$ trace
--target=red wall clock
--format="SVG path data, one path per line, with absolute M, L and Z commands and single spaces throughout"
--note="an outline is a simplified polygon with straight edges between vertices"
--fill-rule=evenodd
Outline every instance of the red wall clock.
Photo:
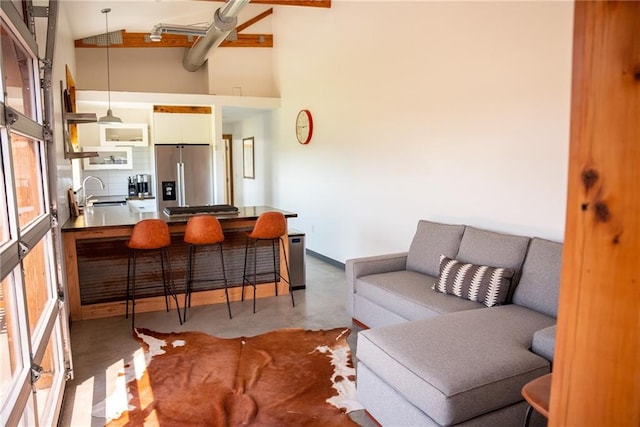
M 296 135 L 297 139 L 300 144 L 308 144 L 312 138 L 313 130 L 313 122 L 312 117 L 310 111 L 305 109 L 306 110 L 300 110 L 297 116 L 296 121 Z

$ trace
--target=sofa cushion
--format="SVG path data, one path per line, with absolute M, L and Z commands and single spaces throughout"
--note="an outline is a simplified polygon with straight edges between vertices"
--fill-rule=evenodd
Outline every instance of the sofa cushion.
M 523 307 L 512 304 L 479 310 L 468 310 L 391 326 L 365 330 L 358 334 L 357 359 L 409 401 L 442 426 L 453 425 L 507 406 L 522 400 L 521 389 L 524 384 L 550 371 L 549 361 L 529 351 L 535 331 L 550 326 L 555 322 L 553 318 Z
M 514 292 L 513 303 L 525 306 L 550 316 L 557 317 L 557 311 L 562 259 L 562 244 L 538 238 L 533 238 L 530 245 L 523 267 L 521 279 Z
M 545 358 L 550 361 L 553 361 L 554 350 L 555 346 L 556 325 L 536 331 L 533 337 L 532 344 L 532 351 L 537 354 Z
M 510 268 L 516 271 L 513 283 L 517 283 L 518 273 L 521 269 L 530 239 L 529 237 L 510 235 L 484 230 L 469 226 L 467 226 L 461 241 L 458 253 L 454 258 L 464 262 L 489 266 Z
M 504 303 L 508 296 L 512 278 L 515 270 L 507 268 L 501 268 L 462 263 L 441 254 L 440 267 L 440 273 L 434 284 L 433 289 L 440 292 L 482 303 L 488 307 Z
M 465 229 L 465 225 L 454 225 L 437 223 L 424 220 L 420 220 L 417 225 L 417 229 L 409 249 L 406 266 L 407 270 L 419 272 L 432 276 L 437 276 L 439 272 L 439 258 L 441 254 L 454 258 L 458 250 L 463 233 Z
M 399 315 L 408 320 L 420 319 L 457 311 L 486 307 L 479 303 L 436 292 L 431 289 L 435 281 L 435 277 L 412 271 L 401 271 L 377 274 L 362 277 L 357 280 L 356 284 L 358 296 L 369 300 L 382 307 Z

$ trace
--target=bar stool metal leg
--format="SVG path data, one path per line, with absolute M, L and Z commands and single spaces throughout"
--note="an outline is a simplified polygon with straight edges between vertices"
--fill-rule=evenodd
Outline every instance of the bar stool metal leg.
M 187 307 L 191 307 L 191 287 L 193 279 L 193 267 L 196 249 L 195 245 L 188 245 L 187 252 L 187 267 L 185 289 L 185 299 L 183 319 L 186 321 L 187 315 Z
M 254 280 L 252 285 L 253 287 L 253 312 L 255 315 L 256 309 L 256 299 L 257 277 L 257 240 L 254 240 Z
M 276 245 L 275 240 L 271 240 L 272 248 L 273 268 L 274 277 L 275 295 L 278 296 L 278 274 L 276 264 Z
M 247 265 L 248 254 L 249 238 L 247 238 L 245 245 L 245 255 L 244 262 L 243 275 L 242 290 L 241 301 L 244 301 L 244 297 L 245 295 L 244 291 L 246 279 Z
M 244 293 L 245 283 L 253 287 L 253 313 L 255 313 L 256 308 L 255 299 L 256 295 L 257 279 L 257 240 L 253 240 L 253 282 L 247 274 L 247 266 L 249 255 L 249 244 L 251 239 L 247 238 L 245 246 L 245 256 L 243 273 L 242 294 L 241 301 L 244 301 L 245 291 Z
M 135 290 L 136 268 L 137 254 L 135 250 L 130 250 L 128 259 L 126 299 L 126 309 L 125 318 L 128 318 L 129 310 L 129 300 L 131 300 L 132 314 L 132 328 L 134 328 L 135 322 Z
M 127 277 L 126 298 L 126 309 L 125 318 L 128 318 L 129 307 L 130 291 L 131 266 L 131 262 L 132 252 L 133 251 L 129 250 L 128 258 L 127 273 Z
M 529 425 L 533 410 L 532 406 L 530 405 L 528 405 L 528 406 L 525 417 L 524 423 L 524 427 L 528 427 Z
M 228 289 L 228 283 L 226 275 L 226 271 L 224 262 L 223 249 L 222 242 L 217 245 L 219 246 L 220 256 L 223 274 L 224 286 L 226 299 L 227 303 L 229 317 L 231 320 L 232 316 L 231 312 L 230 303 Z
M 136 302 L 135 302 L 136 280 L 136 270 L 137 258 L 137 254 L 134 250 L 133 257 L 133 268 L 132 273 L 133 271 L 132 286 L 132 296 L 131 300 L 132 308 L 132 330 L 135 326 L 135 308 Z
M 172 270 L 169 257 L 169 253 L 168 248 L 163 248 L 162 252 L 166 258 L 169 280 L 167 287 L 173 299 L 174 299 L 179 320 L 179 324 L 182 325 L 183 323 L 176 291 L 175 284 L 173 277 Z M 166 300 L 166 294 L 165 297 Z
M 160 253 L 161 270 L 162 274 L 163 285 L 166 311 L 169 312 L 169 307 L 167 293 L 168 289 L 167 288 L 166 274 L 164 266 L 164 248 Z

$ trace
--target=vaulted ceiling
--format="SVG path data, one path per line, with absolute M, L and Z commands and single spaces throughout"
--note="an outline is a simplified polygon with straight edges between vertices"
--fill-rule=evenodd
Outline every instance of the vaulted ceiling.
M 100 1 L 93 0 L 82 1 L 63 0 L 65 5 L 76 47 L 81 48 L 103 47 L 97 41 L 97 36 L 104 34 L 105 23 L 104 16 L 100 11 L 107 6 L 112 9 L 109 15 L 109 33 L 120 32 L 122 42 L 110 41 L 110 47 L 117 48 L 146 47 L 150 48 L 165 47 L 191 47 L 198 37 L 176 34 L 164 34 L 160 42 L 152 42 L 149 38 L 149 34 L 154 25 L 161 23 L 165 24 L 206 26 L 213 17 L 216 10 L 222 6 L 224 2 L 219 0 L 202 0 L 198 1 L 180 0 Z M 273 34 L 252 30 L 252 26 L 270 17 L 278 7 L 300 7 L 331 8 L 331 0 L 252 0 L 239 17 L 235 35 L 222 42 L 221 47 L 273 47 Z

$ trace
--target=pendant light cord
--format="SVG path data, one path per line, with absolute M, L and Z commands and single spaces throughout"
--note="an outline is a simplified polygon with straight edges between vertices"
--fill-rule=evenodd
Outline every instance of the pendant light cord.
M 111 110 L 110 101 L 110 57 L 109 52 L 110 40 L 108 22 L 108 14 L 111 10 L 110 8 L 106 8 L 101 11 L 105 14 L 106 41 L 107 57 L 107 65 L 108 87 L 108 110 Z

